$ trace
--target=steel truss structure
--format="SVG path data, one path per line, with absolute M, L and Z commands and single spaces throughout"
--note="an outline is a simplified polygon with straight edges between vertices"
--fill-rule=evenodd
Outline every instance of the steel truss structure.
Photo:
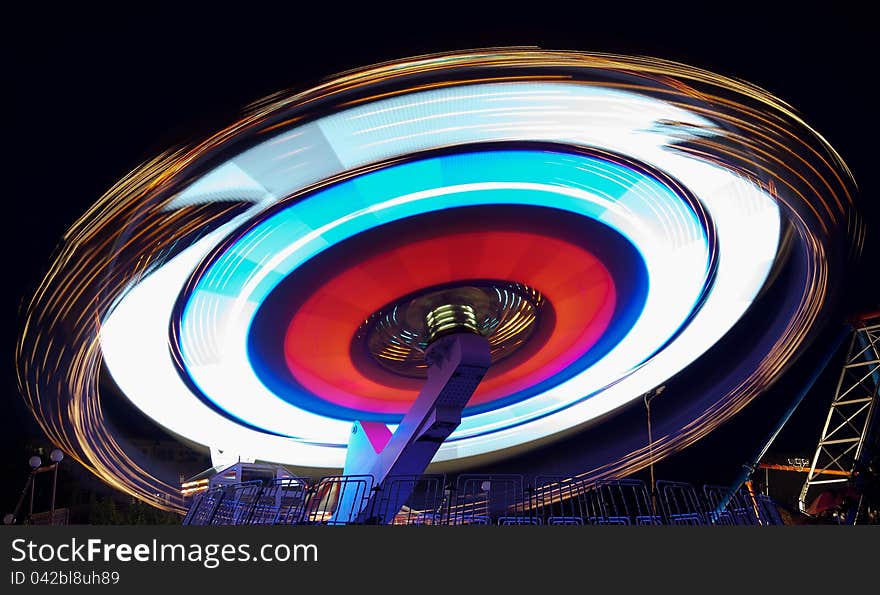
M 868 316 L 859 318 L 854 324 L 849 349 L 829 411 L 799 499 L 800 511 L 806 511 L 809 503 L 822 490 L 827 488 L 827 484 L 846 484 L 855 478 L 865 454 L 865 446 L 877 412 L 878 391 L 880 387 L 880 312 L 875 312 Z M 855 509 L 850 516 L 849 522 L 855 522 L 858 513 Z

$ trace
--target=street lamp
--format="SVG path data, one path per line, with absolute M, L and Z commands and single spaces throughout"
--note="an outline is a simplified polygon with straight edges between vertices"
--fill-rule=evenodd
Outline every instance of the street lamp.
M 656 506 L 654 505 L 655 493 L 654 461 L 653 446 L 651 408 L 651 401 L 665 391 L 666 385 L 661 385 L 643 395 L 646 410 L 649 454 L 649 462 L 650 482 L 652 498 L 652 506 L 654 514 L 656 514 Z
M 40 456 L 35 455 L 30 457 L 28 462 L 32 470 L 30 478 L 30 498 L 29 505 L 28 524 L 32 524 L 32 519 L 34 502 L 35 478 L 37 470 L 42 464 L 42 460 Z
M 57 485 L 58 467 L 64 457 L 64 453 L 59 449 L 54 449 L 50 454 L 50 459 L 54 464 L 51 500 L 50 525 L 54 525 L 56 496 Z

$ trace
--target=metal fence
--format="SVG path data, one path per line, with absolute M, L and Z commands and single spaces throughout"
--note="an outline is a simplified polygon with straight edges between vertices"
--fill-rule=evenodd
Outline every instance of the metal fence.
M 452 482 L 442 475 L 402 476 L 391 477 L 379 485 L 370 475 L 322 477 L 316 481 L 300 478 L 249 482 L 213 488 L 195 496 L 183 520 L 183 525 L 308 525 L 388 524 L 403 525 L 550 525 L 572 526 L 597 525 L 783 525 L 777 505 L 769 497 L 743 489 L 731 494 L 725 486 L 706 485 L 700 490 L 688 482 L 658 481 L 653 492 L 642 480 L 621 479 L 592 482 L 576 478 L 539 476 L 527 483 L 521 475 L 461 474 Z
M 669 525 L 691 525 L 696 526 L 710 524 L 706 512 L 706 508 L 694 487 L 690 483 L 670 481 L 657 481 L 656 486 L 657 498 L 664 518 Z

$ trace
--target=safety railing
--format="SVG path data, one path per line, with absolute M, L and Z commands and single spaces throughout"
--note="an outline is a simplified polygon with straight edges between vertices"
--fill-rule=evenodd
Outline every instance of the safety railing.
M 450 507 L 447 517 L 447 525 L 506 525 L 535 524 L 534 518 L 528 514 L 528 503 L 523 498 L 523 476 L 510 474 L 500 475 L 485 475 L 463 474 L 458 477 L 454 489 L 454 503 Z
M 244 525 L 249 524 L 251 515 L 263 486 L 261 481 L 252 481 L 222 487 L 223 495 L 218 504 L 210 521 L 210 525 Z
M 321 478 L 309 491 L 302 519 L 303 524 L 345 525 L 350 524 L 362 524 L 369 518 L 364 509 L 372 493 L 374 485 L 374 478 L 369 475 L 352 475 L 350 476 L 329 476 Z
M 214 514 L 224 497 L 224 490 L 221 486 L 198 494 L 191 508 L 195 508 L 187 513 L 184 524 L 191 525 L 211 525 Z
M 288 524 L 297 524 L 301 522 L 305 508 L 308 492 L 308 487 L 305 481 L 298 478 L 277 479 L 264 485 L 262 490 L 258 497 L 250 518 L 250 524 L 261 525 Z
M 545 525 L 559 525 L 574 526 L 587 524 L 591 519 L 601 515 L 601 506 L 595 497 L 596 493 L 592 489 L 593 485 L 577 478 L 569 478 L 549 476 L 537 476 L 529 492 L 532 514 Z
M 671 481 L 665 481 L 661 480 L 656 483 L 657 498 L 664 518 L 667 524 L 674 525 L 703 525 L 708 524 L 704 506 L 694 487 L 690 483 Z
M 652 497 L 644 481 L 633 479 L 604 480 L 596 487 L 609 520 L 608 524 L 658 525 L 664 522 L 656 503 L 656 499 Z
M 740 492 L 730 493 L 730 488 L 726 486 L 706 485 L 703 488 L 704 497 L 707 507 L 707 518 L 713 525 L 754 525 L 758 524 L 754 508 L 748 504 L 748 499 Z
M 369 518 L 372 522 L 399 525 L 435 525 L 444 523 L 444 515 L 450 491 L 445 489 L 445 477 L 441 475 L 391 476 L 377 489 Z
M 620 479 L 592 482 L 576 478 L 540 476 L 528 483 L 519 474 L 461 474 L 451 483 L 442 475 L 399 476 L 387 478 L 380 486 L 370 475 L 322 477 L 316 481 L 300 478 L 248 482 L 212 488 L 195 496 L 182 522 L 186 525 L 343 525 L 347 524 L 545 526 L 626 525 L 769 525 L 784 524 L 776 504 L 765 495 L 754 493 L 745 487 L 731 494 L 725 486 L 706 485 L 699 491 L 689 483 L 658 480 L 655 493 L 640 479 Z

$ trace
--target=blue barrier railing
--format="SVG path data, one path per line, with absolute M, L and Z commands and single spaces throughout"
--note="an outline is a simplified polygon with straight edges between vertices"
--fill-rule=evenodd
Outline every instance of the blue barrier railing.
M 783 524 L 778 507 L 770 498 L 744 490 L 729 495 L 727 487 L 706 485 L 699 491 L 690 483 L 657 480 L 654 494 L 642 480 L 624 479 L 590 482 L 576 478 L 537 477 L 529 484 L 519 475 L 487 475 L 465 474 L 450 483 L 441 475 L 391 477 L 379 486 L 371 476 L 327 476 L 313 482 L 302 478 L 246 482 L 212 488 L 195 496 L 183 520 L 183 525 L 307 525 L 376 524 L 380 522 L 399 525 L 550 525 L 572 526 L 599 525 L 766 525 Z M 393 511 L 401 502 L 401 494 L 408 495 L 399 511 Z

